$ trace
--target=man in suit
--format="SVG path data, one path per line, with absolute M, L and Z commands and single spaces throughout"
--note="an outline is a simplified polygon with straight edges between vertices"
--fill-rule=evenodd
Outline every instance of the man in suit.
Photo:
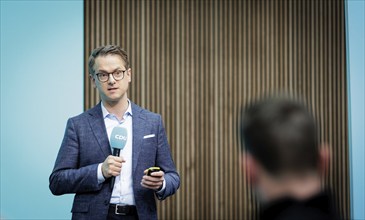
M 333 200 L 329 192 L 321 188 L 321 180 L 329 160 L 328 148 L 324 146 L 319 147 L 316 128 L 314 120 L 310 114 L 303 105 L 296 101 L 284 98 L 272 98 L 254 104 L 248 108 L 242 118 L 241 125 L 241 138 L 246 148 L 244 149 L 242 144 L 243 157 L 242 159 L 245 172 L 263 204 L 261 211 L 260 219 L 298 220 L 303 219 L 331 220 L 340 219 L 334 207 Z
M 109 45 L 94 49 L 89 58 L 89 69 L 90 77 L 101 98 L 101 102 L 93 108 L 79 115 L 68 120 L 63 141 L 60 148 L 50 180 L 50 189 L 54 195 L 60 195 L 68 193 L 75 193 L 72 209 L 72 219 L 157 219 L 155 196 L 162 200 L 176 192 L 180 184 L 180 178 L 172 159 L 161 116 L 139 107 L 128 99 L 127 92 L 132 74 L 127 54 L 120 46 Z M 110 136 L 113 129 L 118 126 L 127 129 L 127 142 L 119 157 L 111 155 Z M 153 166 L 161 167 L 161 171 L 147 175 L 146 169 Z M 115 178 L 115 184 L 111 186 L 111 177 Z

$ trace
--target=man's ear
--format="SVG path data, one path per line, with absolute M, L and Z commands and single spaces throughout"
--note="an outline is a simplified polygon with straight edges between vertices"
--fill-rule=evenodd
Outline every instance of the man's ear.
M 127 72 L 125 73 L 127 73 L 128 81 L 129 82 L 131 82 L 132 72 L 131 68 L 128 68 Z
M 250 153 L 243 153 L 241 157 L 242 169 L 247 178 L 248 182 L 251 184 L 255 184 L 257 179 L 257 165 L 255 160 Z
M 321 175 L 325 175 L 328 170 L 331 154 L 330 149 L 328 144 L 325 143 L 321 144 L 321 145 L 319 149 L 319 172 Z
M 92 83 L 94 89 L 95 87 L 96 89 L 95 79 L 90 73 L 89 76 L 89 77 Z

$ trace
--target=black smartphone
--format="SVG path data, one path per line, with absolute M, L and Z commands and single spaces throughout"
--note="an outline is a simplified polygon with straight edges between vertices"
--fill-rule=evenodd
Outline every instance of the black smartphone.
M 160 171 L 161 170 L 160 167 L 151 167 L 147 169 L 147 175 L 150 176 L 151 176 L 151 173 Z

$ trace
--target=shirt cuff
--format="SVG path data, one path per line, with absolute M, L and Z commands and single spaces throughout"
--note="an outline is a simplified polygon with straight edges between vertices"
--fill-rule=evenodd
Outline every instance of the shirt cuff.
M 166 180 L 164 179 L 163 183 L 162 188 L 158 191 L 155 193 L 159 196 L 162 196 L 165 190 L 166 186 Z
M 104 176 L 103 176 L 101 168 L 102 164 L 101 162 L 98 166 L 97 171 L 97 176 L 99 185 L 100 184 L 104 182 L 105 180 Z

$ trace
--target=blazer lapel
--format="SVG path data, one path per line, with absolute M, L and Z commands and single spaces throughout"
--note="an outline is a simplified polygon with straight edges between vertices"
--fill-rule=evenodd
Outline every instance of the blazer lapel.
M 111 154 L 111 149 L 106 130 L 104 120 L 102 115 L 101 104 L 99 103 L 98 105 L 93 108 L 89 111 L 89 116 L 88 120 L 92 131 L 96 138 L 98 142 L 99 146 L 106 157 Z
M 143 114 L 141 114 L 142 109 L 133 103 L 131 101 L 132 105 L 132 112 L 133 116 L 132 124 L 133 136 L 132 151 L 133 156 L 132 154 L 133 161 L 132 159 L 133 172 L 135 171 L 138 160 L 139 155 L 141 150 L 143 133 L 144 125 L 144 119 Z

